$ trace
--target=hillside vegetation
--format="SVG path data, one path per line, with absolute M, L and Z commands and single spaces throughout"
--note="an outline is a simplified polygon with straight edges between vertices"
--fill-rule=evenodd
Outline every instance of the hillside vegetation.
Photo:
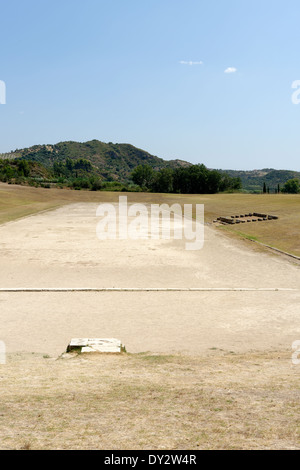
M 16 151 L 6 159 L 0 161 L 0 180 L 4 182 L 46 187 L 68 187 L 74 189 L 132 191 L 170 192 L 181 193 L 213 193 L 230 190 L 237 190 L 241 188 L 240 179 L 232 178 L 215 170 L 209 170 L 203 165 L 194 165 L 178 160 L 166 161 L 128 144 L 106 144 L 95 140 L 87 143 L 66 142 L 55 145 L 44 145 Z
M 132 175 L 137 167 L 146 165 L 156 172 L 155 184 L 149 189 L 159 191 L 162 185 L 164 189 L 169 186 L 166 182 L 171 174 L 166 171 L 171 169 L 174 174 L 188 175 L 189 171 L 180 171 L 195 166 L 188 162 L 176 159 L 167 161 L 129 144 L 105 143 L 98 140 L 92 140 L 84 143 L 70 141 L 58 143 L 54 145 L 36 145 L 28 148 L 18 149 L 10 153 L 0 154 L 0 159 L 12 163 L 16 160 L 23 160 L 36 163 L 35 170 L 39 172 L 44 184 L 61 184 L 77 188 L 98 189 L 102 184 L 102 189 L 121 190 L 137 190 L 132 183 Z M 261 193 L 265 187 L 267 192 L 274 193 L 282 190 L 287 181 L 300 178 L 300 172 L 285 170 L 264 169 L 248 171 L 226 170 L 216 170 L 222 174 L 224 180 L 229 181 L 228 177 L 233 178 L 235 183 L 226 184 L 225 190 L 241 186 L 244 192 Z M 32 185 L 40 182 L 35 174 L 31 175 L 34 167 L 30 163 L 31 169 L 30 175 L 34 178 Z M 16 174 L 16 178 L 25 177 L 21 174 Z M 241 181 L 241 185 L 236 185 L 237 181 Z M 225 187 L 221 183 L 220 187 Z
M 93 140 L 85 143 L 73 142 L 74 141 L 63 142 L 53 145 L 38 145 L 13 152 L 12 154 L 17 158 L 38 162 L 48 168 L 52 168 L 55 162 L 60 163 L 69 159 L 74 161 L 83 158 L 91 162 L 94 168 L 99 170 L 103 178 L 108 181 L 114 181 L 127 182 L 133 169 L 137 166 L 143 164 L 149 164 L 153 169 L 170 168 L 174 168 L 182 166 L 189 166 L 189 163 L 178 160 L 166 161 L 143 150 L 137 148 L 129 144 L 122 144 L 104 143 L 97 140 Z

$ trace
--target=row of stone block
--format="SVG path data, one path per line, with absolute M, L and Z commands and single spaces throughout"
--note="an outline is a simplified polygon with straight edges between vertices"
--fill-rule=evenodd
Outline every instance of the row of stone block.
M 254 213 L 250 213 L 241 215 L 222 217 L 220 217 L 216 220 L 214 220 L 215 223 L 219 221 L 223 224 L 227 224 L 231 225 L 243 223 L 258 222 L 269 220 L 277 220 L 278 216 L 269 215 L 255 212 Z M 247 219 L 249 217 L 251 217 L 251 219 Z M 244 220 L 245 218 L 248 220 Z M 252 218 L 255 217 L 257 218 Z

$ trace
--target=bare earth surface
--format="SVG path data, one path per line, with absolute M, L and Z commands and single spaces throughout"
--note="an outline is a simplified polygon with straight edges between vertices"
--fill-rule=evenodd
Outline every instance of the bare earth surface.
M 290 350 L 292 342 L 300 338 L 299 312 L 300 298 L 300 267 L 278 256 L 252 249 L 250 242 L 230 240 L 206 226 L 204 249 L 191 252 L 184 250 L 185 241 L 147 240 L 142 241 L 122 240 L 100 241 L 96 236 L 96 227 L 99 220 L 96 216 L 97 204 L 77 203 L 0 226 L 0 245 L 1 261 L 0 288 L 33 288 L 64 287 L 68 288 L 129 287 L 247 288 L 258 289 L 268 288 L 291 289 L 295 291 L 187 292 L 132 292 L 0 293 L 1 326 L 0 337 L 6 344 L 8 352 L 22 351 L 58 355 L 62 353 L 72 337 L 114 337 L 120 339 L 129 352 L 179 353 L 198 354 L 214 348 L 237 352 L 277 349 Z

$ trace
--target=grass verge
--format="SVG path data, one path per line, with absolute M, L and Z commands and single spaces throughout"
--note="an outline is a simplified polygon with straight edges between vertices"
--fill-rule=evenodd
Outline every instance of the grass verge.
M 299 435 L 299 366 L 292 365 L 290 352 L 251 353 L 238 355 L 212 348 L 206 356 L 196 357 L 145 354 L 97 355 L 71 355 L 67 358 L 56 360 L 38 355 L 10 355 L 7 364 L 1 368 L 0 411 L 0 449 L 214 449 L 295 449 L 300 447 Z

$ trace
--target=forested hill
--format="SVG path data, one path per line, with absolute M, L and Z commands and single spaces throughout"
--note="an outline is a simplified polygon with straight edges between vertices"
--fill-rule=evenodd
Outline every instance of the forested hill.
M 92 140 L 84 143 L 70 141 L 58 143 L 54 145 L 36 145 L 29 148 L 20 149 L 10 153 L 0 154 L 0 159 L 20 159 L 34 162 L 41 165 L 51 172 L 57 166 L 65 164 L 68 160 L 72 161 L 68 166 L 72 166 L 72 162 L 76 170 L 79 160 L 83 159 L 89 161 L 92 166 L 88 170 L 104 181 L 113 181 L 123 183 L 128 183 L 131 179 L 132 172 L 137 167 L 143 165 L 148 165 L 154 170 L 161 170 L 167 168 L 189 168 L 192 164 L 182 160 L 174 160 L 168 161 L 151 154 L 130 144 L 106 143 L 96 140 Z M 243 171 L 231 170 L 217 170 L 221 173 L 226 174 L 233 178 L 240 178 L 242 185 L 243 191 L 261 193 L 263 189 L 264 184 L 272 193 L 278 190 L 278 184 L 281 188 L 288 180 L 295 178 L 300 179 L 300 172 L 284 170 L 264 169 L 260 170 Z M 205 158 L 199 158 L 199 163 L 209 164 Z M 35 169 L 37 172 L 37 165 Z
M 186 167 L 190 165 L 189 163 L 179 160 L 166 161 L 143 150 L 137 148 L 130 144 L 106 143 L 97 140 L 93 140 L 88 142 L 82 143 L 70 141 L 66 142 L 62 142 L 54 145 L 38 145 L 13 152 L 5 155 L 5 158 L 20 158 L 40 163 L 47 168 L 52 168 L 55 162 L 58 163 L 66 161 L 68 159 L 75 161 L 79 159 L 87 159 L 99 172 L 105 180 L 112 180 L 124 182 L 128 180 L 134 168 L 140 165 L 149 165 L 154 169 Z

